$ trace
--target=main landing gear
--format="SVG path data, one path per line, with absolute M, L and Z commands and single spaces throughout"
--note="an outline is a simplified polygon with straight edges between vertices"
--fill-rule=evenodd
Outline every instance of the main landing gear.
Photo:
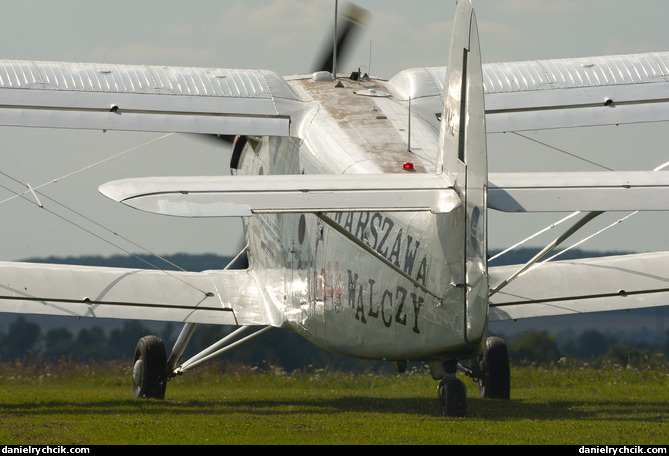
M 259 328 L 241 327 L 202 352 L 176 367 L 177 362 L 194 331 L 195 325 L 188 324 L 184 328 L 177 341 L 170 357 L 167 358 L 163 341 L 155 336 L 146 336 L 140 339 L 136 347 L 133 364 L 133 395 L 137 398 L 164 399 L 167 382 L 172 376 L 178 375 L 265 333 L 274 329 L 270 327 Z M 438 387 L 438 394 L 442 416 L 461 417 L 466 416 L 467 408 L 466 387 L 463 381 L 455 376 L 458 370 L 478 382 L 480 398 L 510 399 L 510 373 L 507 348 L 504 340 L 492 336 L 486 340 L 486 346 L 481 358 L 471 361 L 470 366 L 464 366 L 455 361 L 449 361 L 430 364 L 433 378 L 441 380 Z M 397 363 L 396 367 L 401 371 L 407 366 L 403 363 Z
M 164 399 L 168 380 L 208 361 L 213 358 L 229 351 L 274 329 L 273 327 L 263 327 L 241 326 L 225 337 L 201 352 L 177 366 L 178 359 L 183 353 L 195 330 L 197 325 L 188 323 L 183 328 L 176 342 L 169 358 L 166 355 L 165 345 L 159 337 L 151 335 L 143 337 L 138 341 L 135 351 L 133 362 L 133 395 L 137 398 Z
M 446 375 L 440 382 L 438 388 L 438 394 L 442 415 L 448 417 L 465 417 L 467 409 L 466 388 L 464 382 L 456 377 L 457 366 L 457 362 L 447 362 L 443 364 L 446 371 Z
M 502 399 L 506 400 L 510 399 L 510 371 L 507 348 L 503 339 L 496 337 L 489 337 L 486 341 L 486 347 L 482 357 L 479 363 L 479 396 L 483 398 Z
M 438 393 L 442 415 L 449 417 L 464 417 L 467 411 L 466 388 L 463 382 L 455 376 L 458 369 L 477 382 L 479 387 L 479 398 L 501 399 L 506 400 L 510 399 L 510 372 L 507 347 L 503 339 L 496 337 L 489 337 L 486 341 L 486 346 L 481 358 L 472 361 L 470 367 L 463 366 L 455 361 L 448 361 L 443 363 L 443 370 L 440 376 L 441 380 L 438 387 Z M 435 376 L 435 368 L 431 365 L 433 376 Z
M 163 399 L 165 395 L 167 380 L 167 364 L 164 343 L 160 338 L 151 335 L 141 338 L 138 342 L 135 351 L 133 362 L 133 370 L 132 374 L 133 382 L 133 395 L 137 398 L 150 398 Z

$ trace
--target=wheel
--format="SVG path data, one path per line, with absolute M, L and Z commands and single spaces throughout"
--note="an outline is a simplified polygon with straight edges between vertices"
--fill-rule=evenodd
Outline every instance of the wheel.
M 503 339 L 496 337 L 489 337 L 486 341 L 486 347 L 481 364 L 482 377 L 479 381 L 479 396 L 482 398 L 505 399 L 510 399 L 510 371 L 507 347 Z
M 441 408 L 442 416 L 449 417 L 465 417 L 467 407 L 466 398 L 466 388 L 464 384 L 460 379 L 454 378 L 450 378 L 442 381 L 439 386 L 438 392 Z
M 167 365 L 165 349 L 163 341 L 158 337 L 149 335 L 142 338 L 138 341 L 135 351 L 133 363 L 133 395 L 137 398 L 148 398 L 163 399 L 165 395 L 167 379 Z

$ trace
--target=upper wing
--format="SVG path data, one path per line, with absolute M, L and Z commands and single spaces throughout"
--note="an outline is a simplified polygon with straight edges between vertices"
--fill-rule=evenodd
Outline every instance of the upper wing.
M 486 116 L 487 133 L 660 121 L 669 120 L 669 52 L 631 55 L 487 64 L 483 64 Z M 407 69 L 391 79 L 390 84 L 396 97 L 412 101 L 412 109 L 420 112 L 427 118 L 436 122 L 436 117 L 441 111 L 441 101 L 444 89 L 445 67 Z
M 141 131 L 284 136 L 299 134 L 299 125 L 312 108 L 309 102 L 300 99 L 277 73 L 261 70 L 243 70 L 0 60 L 0 125 Z M 669 120 L 669 52 L 635 55 L 489 64 L 483 64 L 487 131 L 496 132 Z M 412 107 L 438 126 L 437 116 L 441 113 L 445 67 L 405 70 L 390 80 L 390 87 L 397 98 L 412 100 Z
M 0 60 L 0 125 L 141 131 L 284 136 L 298 135 L 301 122 L 312 108 L 310 103 L 299 98 L 280 75 L 270 71 L 25 61 Z M 496 132 L 669 120 L 669 52 L 635 55 L 489 64 L 483 64 L 487 131 Z M 412 101 L 412 108 L 437 126 L 442 106 L 445 67 L 407 69 L 391 79 L 388 84 L 396 97 Z
M 669 252 L 653 253 L 543 263 L 530 269 L 508 285 L 490 297 L 490 320 L 494 321 L 535 317 L 664 306 L 669 298 L 669 273 L 666 266 L 669 259 Z M 490 267 L 490 285 L 492 289 L 509 277 L 517 270 L 518 266 Z
M 229 270 L 197 273 L 58 265 L 0 262 L 0 312 L 103 318 L 130 319 L 234 325 L 276 325 L 280 321 L 272 311 L 273 307 L 264 295 L 252 270 Z
M 21 126 L 163 132 L 288 136 L 294 133 L 295 125 L 309 109 L 308 103 L 301 101 L 280 76 L 270 71 L 97 64 L 0 60 L 0 125 Z

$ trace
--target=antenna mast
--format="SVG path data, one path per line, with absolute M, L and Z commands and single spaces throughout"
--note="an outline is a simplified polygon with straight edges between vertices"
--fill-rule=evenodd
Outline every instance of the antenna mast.
M 372 57 L 372 40 L 370 40 L 369 53 L 369 60 L 368 71 L 368 75 L 371 79 L 372 75 L 371 69 Z
M 411 98 L 409 95 L 408 106 L 408 142 L 407 151 L 411 153 Z
M 337 25 L 338 11 L 338 0 L 335 0 L 335 8 L 334 27 L 333 60 L 333 78 L 336 79 L 337 75 L 336 69 L 337 71 L 337 41 L 338 41 L 337 37 L 338 29 L 337 31 L 338 23 Z

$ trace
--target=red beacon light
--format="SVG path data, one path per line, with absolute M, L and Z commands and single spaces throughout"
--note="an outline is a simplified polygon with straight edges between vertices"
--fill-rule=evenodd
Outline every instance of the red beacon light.
M 412 171 L 414 170 L 414 166 L 413 163 L 409 162 L 405 162 L 403 165 L 403 169 L 407 171 Z

